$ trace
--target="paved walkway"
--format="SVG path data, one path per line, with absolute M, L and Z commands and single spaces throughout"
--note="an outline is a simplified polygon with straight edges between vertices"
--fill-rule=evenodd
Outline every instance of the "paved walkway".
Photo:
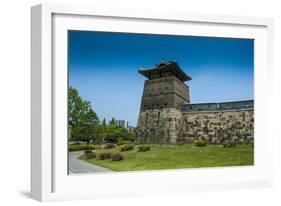
M 75 152 L 69 152 L 69 173 L 72 174 L 90 173 L 97 173 L 112 172 L 112 171 L 106 168 L 101 167 L 81 160 L 77 159 L 79 156 L 83 155 L 83 151 L 77 151 Z

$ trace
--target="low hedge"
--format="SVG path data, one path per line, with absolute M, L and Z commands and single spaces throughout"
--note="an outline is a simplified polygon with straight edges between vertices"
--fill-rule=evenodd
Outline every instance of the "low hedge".
M 112 161 L 120 161 L 124 159 L 123 155 L 119 154 L 120 153 L 115 153 L 114 155 L 113 153 L 111 159 L 112 157 Z
M 195 146 L 200 147 L 206 147 L 208 142 L 205 138 L 202 137 L 194 141 Z
M 223 143 L 223 147 L 226 148 L 232 148 L 237 146 L 237 142 L 235 141 L 226 141 Z
M 85 158 L 87 159 L 91 159 L 96 158 L 96 154 L 94 153 L 87 153 L 89 154 L 85 154 Z
M 85 150 L 84 153 L 85 158 L 88 159 L 96 158 L 96 154 L 91 150 Z
M 92 150 L 97 149 L 99 148 L 95 145 L 93 145 L 89 144 L 91 145 L 83 144 L 78 144 L 76 145 L 69 145 L 69 151 L 75 151 L 88 150 Z
M 94 152 L 91 150 L 84 150 L 84 155 L 90 154 Z
M 107 143 L 104 147 L 106 149 L 111 149 L 115 147 L 115 145 L 111 143 Z
M 138 152 L 143 152 L 150 151 L 151 148 L 150 145 L 141 145 L 139 146 L 138 147 Z
M 126 144 L 122 146 L 121 145 L 121 150 L 120 148 L 121 152 L 126 151 L 133 150 L 134 149 L 134 145 L 132 144 Z
M 112 157 L 112 153 L 108 152 L 104 152 L 99 154 L 99 159 L 102 160 L 110 159 Z

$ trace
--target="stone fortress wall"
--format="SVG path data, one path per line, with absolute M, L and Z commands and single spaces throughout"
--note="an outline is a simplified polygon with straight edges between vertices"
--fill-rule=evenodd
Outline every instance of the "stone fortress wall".
M 253 101 L 244 101 L 245 104 L 239 108 L 232 109 L 227 107 L 224 110 L 222 106 L 218 109 L 210 109 L 209 106 L 214 104 L 204 104 L 204 108 L 202 104 L 187 104 L 181 109 L 171 108 L 151 109 L 140 112 L 138 126 L 138 142 L 157 143 L 175 143 L 179 141 L 183 141 L 192 142 L 196 139 L 203 137 L 212 143 L 219 143 L 225 140 L 236 140 L 240 142 L 247 142 L 253 140 L 254 136 L 254 114 Z M 219 103 L 225 106 L 230 105 L 241 105 L 241 101 L 237 102 Z M 192 109 L 190 110 L 185 107 L 192 105 Z
M 189 87 L 184 82 L 192 79 L 183 72 L 176 62 L 164 62 L 151 69 L 142 70 L 138 71 L 143 75 L 149 79 L 145 81 L 144 87 L 140 112 L 137 127 L 137 142 L 154 143 L 175 143 L 179 141 L 193 141 L 201 137 L 208 139 L 212 143 L 220 143 L 226 140 L 236 140 L 242 142 L 248 141 L 254 139 L 254 101 L 252 100 L 215 103 L 203 103 L 191 104 L 189 96 Z
M 253 99 L 248 101 L 240 101 L 230 102 L 202 104 L 195 104 L 183 105 L 182 110 L 182 115 L 183 123 L 181 132 L 180 137 L 183 140 L 193 141 L 199 137 L 203 137 L 207 139 L 213 143 L 219 143 L 225 140 L 236 140 L 242 142 L 249 141 L 254 138 L 254 103 Z

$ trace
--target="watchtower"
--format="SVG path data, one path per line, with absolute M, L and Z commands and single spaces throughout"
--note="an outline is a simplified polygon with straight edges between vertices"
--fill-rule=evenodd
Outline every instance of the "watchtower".
M 151 68 L 139 70 L 139 73 L 146 77 L 141 104 L 140 113 L 137 126 L 138 136 L 138 141 L 151 142 L 175 143 L 178 137 L 179 127 L 181 123 L 181 113 L 180 109 L 182 105 L 190 103 L 189 92 L 189 87 L 184 82 L 192 79 L 179 67 L 179 65 L 174 61 L 161 61 L 160 63 Z

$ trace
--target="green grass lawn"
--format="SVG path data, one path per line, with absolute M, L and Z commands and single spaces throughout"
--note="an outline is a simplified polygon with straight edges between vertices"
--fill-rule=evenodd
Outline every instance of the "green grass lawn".
M 250 165 L 254 165 L 254 152 L 251 144 L 240 145 L 234 148 L 224 148 L 219 145 L 209 145 L 206 147 L 196 147 L 191 144 L 185 145 L 169 145 L 163 146 L 155 145 L 151 145 L 151 151 L 145 152 L 138 152 L 136 145 L 134 150 L 124 152 L 120 152 L 120 146 L 113 149 L 96 150 L 97 155 L 102 152 L 121 153 L 125 159 L 121 161 L 104 160 L 100 160 L 97 158 L 86 160 L 83 155 L 79 158 L 88 162 L 116 171 L 125 171 L 148 170 L 170 169 L 187 168 L 212 167 L 233 166 Z

